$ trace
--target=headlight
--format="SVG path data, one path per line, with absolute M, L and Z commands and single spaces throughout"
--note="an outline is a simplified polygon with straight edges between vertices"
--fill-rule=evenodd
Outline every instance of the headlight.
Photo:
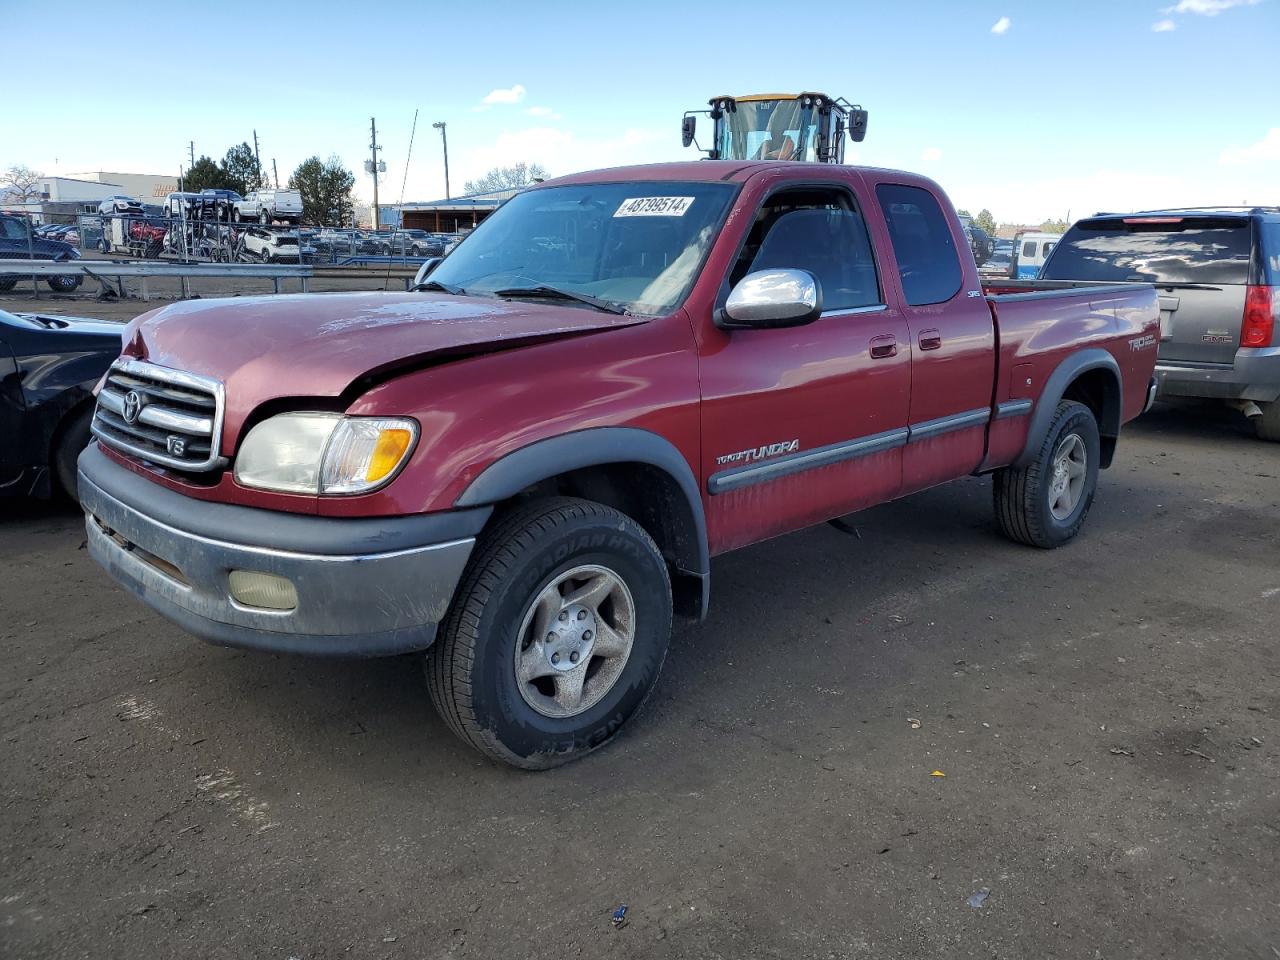
M 235 480 L 245 486 L 284 492 L 311 494 L 351 494 L 369 492 L 390 481 L 406 461 L 417 439 L 417 422 L 406 418 L 349 417 L 340 414 L 303 412 L 278 415 L 253 426 L 236 456 Z

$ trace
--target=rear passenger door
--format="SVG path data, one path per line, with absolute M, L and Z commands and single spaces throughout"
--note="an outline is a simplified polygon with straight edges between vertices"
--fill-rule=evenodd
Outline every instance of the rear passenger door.
M 878 206 L 899 270 L 890 285 L 908 327 L 911 362 L 911 389 L 908 441 L 904 456 L 903 492 L 910 492 L 972 472 L 983 460 L 994 385 L 995 333 L 989 306 L 982 294 L 975 263 L 961 234 L 952 228 L 958 224 L 931 190 L 920 184 L 880 181 L 874 185 Z

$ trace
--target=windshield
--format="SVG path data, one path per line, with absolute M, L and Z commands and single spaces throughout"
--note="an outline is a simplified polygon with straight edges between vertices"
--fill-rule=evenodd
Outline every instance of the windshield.
M 775 159 L 813 162 L 817 160 L 817 111 L 801 106 L 799 99 L 738 102 L 735 110 L 725 112 L 722 122 L 722 136 L 717 146 L 721 159 L 762 160 Z
M 1248 220 L 1243 218 L 1219 219 L 1187 218 L 1173 223 L 1126 223 L 1122 220 L 1086 221 L 1073 227 L 1057 246 L 1041 272 L 1041 278 L 1100 281 L 1136 280 L 1174 283 L 1247 284 L 1252 240 Z
M 492 215 L 429 275 L 431 281 L 483 296 L 506 290 L 548 287 L 597 298 L 636 314 L 657 315 L 669 313 L 684 300 L 722 223 L 737 186 L 731 184 L 663 181 L 568 185 L 531 190 L 513 197 Z

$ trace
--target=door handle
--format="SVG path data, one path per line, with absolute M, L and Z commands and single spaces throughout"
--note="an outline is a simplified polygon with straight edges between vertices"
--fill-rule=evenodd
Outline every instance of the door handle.
M 928 329 L 920 332 L 918 338 L 919 348 L 923 351 L 938 350 L 942 345 L 942 338 L 939 329 Z
M 881 335 L 872 338 L 870 342 L 870 354 L 873 359 L 879 359 L 897 356 L 897 344 L 896 337 L 892 335 Z

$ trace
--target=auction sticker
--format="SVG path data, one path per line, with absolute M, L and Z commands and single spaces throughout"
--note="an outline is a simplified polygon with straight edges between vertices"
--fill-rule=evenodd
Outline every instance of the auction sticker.
M 622 202 L 613 217 L 662 216 L 683 216 L 693 203 L 694 197 L 643 197 L 626 199 Z

